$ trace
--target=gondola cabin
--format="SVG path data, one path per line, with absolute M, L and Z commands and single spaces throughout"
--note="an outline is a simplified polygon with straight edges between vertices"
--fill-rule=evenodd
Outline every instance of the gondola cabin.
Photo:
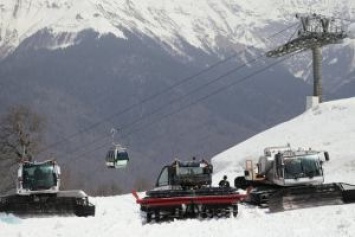
M 125 168 L 127 165 L 129 161 L 129 158 L 127 150 L 125 148 L 118 146 L 114 146 L 116 147 L 112 147 L 107 153 L 106 158 L 106 166 L 109 168 Z

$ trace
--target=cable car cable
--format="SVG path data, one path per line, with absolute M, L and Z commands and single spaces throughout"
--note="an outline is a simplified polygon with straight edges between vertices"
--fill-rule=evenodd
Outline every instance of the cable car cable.
M 176 83 L 168 87 L 163 90 L 145 98 L 138 102 L 130 106 L 125 108 L 114 114 L 104 118 L 88 127 L 70 135 L 55 143 L 53 143 L 40 150 L 38 154 L 40 154 L 45 151 L 49 149 L 57 146 L 77 136 L 89 131 L 110 120 L 115 117 L 119 117 L 119 116 L 132 110 L 140 105 L 152 100 L 165 93 L 183 84 L 184 83 L 196 78 L 201 75 L 234 58 L 238 55 L 242 53 L 247 51 L 247 48 L 241 52 L 237 52 L 226 58 L 192 75 L 187 77 Z M 265 39 L 269 40 L 274 37 L 286 31 L 300 23 L 295 23 L 275 33 L 270 36 L 265 38 Z M 251 46 L 256 48 L 256 45 Z
M 265 57 L 265 55 L 263 54 L 257 57 L 256 57 L 249 61 L 244 63 L 236 68 L 233 69 L 229 71 L 206 83 L 199 87 L 180 97 L 174 99 L 151 111 L 143 117 L 139 118 L 121 126 L 120 125 L 120 130 L 124 131 L 127 130 L 131 129 L 134 125 L 149 118 L 158 113 L 170 105 L 181 101 L 187 98 L 188 95 L 194 94 L 199 91 L 212 84 L 234 73 L 242 68 L 254 63 L 256 63 L 258 59 Z M 105 137 L 98 137 L 100 138 L 94 140 L 86 145 L 90 145 L 97 142 L 98 141 L 103 139 Z
M 239 80 L 220 88 L 212 93 L 209 94 L 195 101 L 184 107 L 182 107 L 162 117 L 158 120 L 155 120 L 151 123 L 142 127 L 138 128 L 124 135 L 129 136 L 149 127 L 156 123 L 161 121 L 162 120 L 178 113 L 199 103 L 204 100 L 221 92 L 233 86 L 237 85 L 268 69 L 290 58 L 296 54 L 289 54 L 288 56 L 284 57 L 269 65 L 252 73 L 252 74 L 246 76 Z M 108 145 L 106 143 L 89 150 L 74 157 L 72 158 L 75 159 L 75 160 L 85 155 L 102 148 Z

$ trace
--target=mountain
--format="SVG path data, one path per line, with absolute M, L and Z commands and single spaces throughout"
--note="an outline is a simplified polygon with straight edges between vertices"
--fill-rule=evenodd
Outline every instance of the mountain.
M 309 51 L 274 65 L 278 60 L 262 57 L 266 51 L 285 42 L 296 30 L 294 12 L 305 12 L 330 13 L 351 18 L 353 4 L 350 0 L 334 1 L 283 1 L 281 5 L 277 0 L 243 2 L 202 0 L 198 1 L 135 1 L 89 0 L 85 1 L 63 0 L 1 0 L 0 8 L 0 113 L 5 115 L 7 108 L 17 104 L 26 104 L 47 118 L 46 142 L 37 158 L 44 159 L 54 156 L 75 181 L 71 185 L 75 187 L 93 188 L 91 184 L 118 185 L 127 192 L 133 184 L 148 180 L 151 184 L 161 164 L 170 161 L 173 157 L 184 158 L 195 156 L 208 159 L 226 148 L 276 124 L 289 119 L 303 112 L 305 105 L 305 95 L 311 95 Z M 342 93 L 353 80 L 353 41 L 348 40 L 346 44 L 328 47 L 324 52 L 325 96 L 327 100 L 352 95 L 352 91 Z M 131 160 L 129 169 L 116 171 L 104 169 L 104 155 L 113 142 L 119 141 L 129 148 Z M 114 128 L 119 131 L 118 136 L 112 139 L 110 131 Z
M 306 2 L 297 0 L 292 0 L 280 2 L 276 0 L 241 2 L 235 0 L 227 1 L 199 0 L 192 3 L 188 1 L 178 1 L 168 4 L 162 0 L 155 1 L 123 0 L 118 1 L 102 0 L 76 1 L 72 0 L 42 0 L 38 1 L 26 0 L 3 0 L 0 6 L 1 12 L 0 39 L 0 59 L 5 58 L 15 50 L 27 39 L 40 32 L 44 34 L 40 40 L 33 41 L 27 46 L 38 49 L 45 48 L 51 50 L 68 47 L 82 43 L 81 32 L 89 30 L 99 33 L 98 38 L 109 33 L 120 39 L 128 39 L 127 31 L 138 35 L 147 37 L 155 41 L 163 48 L 174 55 L 183 57 L 187 60 L 201 60 L 202 57 L 196 58 L 195 52 L 190 50 L 192 47 L 205 53 L 217 55 L 220 59 L 226 57 L 228 52 L 239 51 L 247 46 L 251 46 L 264 50 L 274 47 L 283 43 L 295 33 L 296 28 L 289 27 L 297 22 L 294 13 L 316 13 L 344 19 L 344 26 L 349 25 L 354 14 L 355 4 L 351 0 L 334 1 L 314 0 Z M 354 58 L 354 44 L 352 40 L 344 52 L 340 47 L 335 47 L 334 52 L 325 53 L 325 60 L 332 61 L 339 59 L 338 55 L 350 50 L 352 54 L 346 64 L 354 68 L 349 64 Z M 298 60 L 297 64 L 290 68 L 294 74 L 309 79 L 309 70 L 305 70 L 309 64 L 311 60 Z M 290 28 L 286 33 L 270 37 L 274 33 L 285 28 L 286 25 Z
M 84 233 L 86 237 L 97 236 L 111 236 L 118 233 L 122 235 L 131 236 L 232 236 L 240 235 L 273 237 L 286 236 L 312 236 L 316 233 L 322 236 L 351 236 L 355 229 L 354 214 L 353 209 L 355 204 L 317 207 L 277 213 L 269 213 L 267 209 L 243 205 L 239 205 L 239 213 L 237 218 L 200 220 L 194 219 L 148 224 L 142 225 L 139 208 L 132 194 L 118 196 L 91 198 L 96 205 L 97 213 L 95 217 L 84 218 L 70 217 L 41 217 L 19 218 L 12 215 L 0 214 L 0 223 L 1 233 L 5 236 L 34 236 L 38 237 L 51 235 L 58 236 L 76 236 Z M 213 177 L 215 183 L 226 173 L 230 179 L 242 173 L 245 158 L 256 158 L 261 154 L 265 146 L 282 145 L 289 141 L 294 147 L 300 146 L 328 150 L 331 157 L 330 161 L 324 164 L 324 169 L 326 182 L 334 182 L 341 181 L 354 183 L 355 155 L 351 148 L 355 141 L 355 125 L 352 120 L 355 115 L 355 98 L 328 102 L 307 111 L 292 120 L 282 123 L 239 144 L 214 157 L 212 161 L 217 172 Z

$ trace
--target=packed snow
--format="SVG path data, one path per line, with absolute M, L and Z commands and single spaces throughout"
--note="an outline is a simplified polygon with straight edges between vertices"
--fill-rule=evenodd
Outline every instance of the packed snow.
M 76 237 L 80 235 L 85 237 L 110 236 L 172 236 L 262 236 L 266 237 L 289 236 L 330 236 L 354 236 L 355 230 L 355 204 L 318 207 L 279 213 L 270 213 L 265 209 L 240 204 L 239 215 L 235 218 L 209 219 L 200 220 L 196 219 L 178 220 L 160 223 L 143 224 L 139 208 L 131 194 L 118 196 L 90 198 L 96 206 L 96 217 L 81 218 L 69 216 L 65 217 L 33 217 L 21 218 L 5 214 L 0 214 L 0 237 L 22 236 L 30 237 L 55 236 Z M 355 98 L 324 103 L 307 111 L 303 114 L 289 121 L 279 125 L 255 136 L 218 155 L 212 159 L 215 169 L 214 180 L 215 184 L 226 173 L 232 183 L 232 178 L 242 174 L 245 159 L 257 159 L 262 153 L 264 147 L 270 146 L 290 144 L 294 146 L 307 147 L 320 150 L 327 150 L 330 154 L 332 160 L 324 165 L 326 182 L 341 181 L 355 184 L 355 125 L 354 121 L 355 111 Z

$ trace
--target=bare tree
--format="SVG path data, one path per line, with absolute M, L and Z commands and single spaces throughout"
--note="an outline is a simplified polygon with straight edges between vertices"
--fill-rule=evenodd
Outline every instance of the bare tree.
M 4 192 L 14 187 L 14 181 L 16 169 L 16 165 L 21 159 L 32 160 L 33 156 L 37 154 L 42 140 L 42 134 L 44 126 L 44 119 L 39 115 L 28 107 L 20 105 L 22 106 L 15 106 L 9 109 L 7 113 L 0 119 L 0 192 Z

